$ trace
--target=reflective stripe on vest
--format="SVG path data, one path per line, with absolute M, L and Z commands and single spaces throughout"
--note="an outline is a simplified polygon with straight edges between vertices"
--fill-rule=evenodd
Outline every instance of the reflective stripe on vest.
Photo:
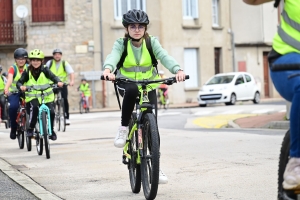
M 14 64 L 16 67 L 17 71 L 16 72 L 15 71 L 16 75 L 13 80 L 11 86 L 10 85 L 9 90 L 10 92 L 14 92 L 18 91 L 18 90 L 16 86 L 17 81 L 21 78 L 21 72 L 20 74 L 19 69 L 17 65 L 16 64 L 15 62 Z M 23 71 L 27 69 L 27 65 L 26 63 L 23 67 Z M 12 68 L 14 68 L 13 65 Z
M 56 75 L 62 82 L 67 83 L 67 74 L 62 64 L 63 63 L 61 60 L 58 70 L 57 70 L 56 66 L 56 62 L 54 59 L 52 62 L 52 66 L 49 66 L 50 69 L 52 73 Z
M 300 52 L 300 41 L 297 40 L 292 37 L 283 30 L 281 26 L 278 26 L 278 33 L 282 40 L 289 45 L 299 50 Z M 285 22 L 300 33 L 300 24 L 296 22 L 290 18 L 285 10 L 284 9 L 281 15 Z
M 156 71 L 152 64 L 152 60 L 149 52 L 146 46 L 146 42 L 143 38 L 141 53 L 142 51 L 141 57 L 139 61 L 137 61 L 133 52 L 131 44 L 131 40 L 128 41 L 127 46 L 127 55 L 125 59 L 122 67 L 118 70 L 117 77 L 120 78 L 126 78 L 132 80 L 141 80 L 146 79 L 150 80 L 159 79 L 159 76 Z M 155 83 L 156 84 L 150 84 L 149 87 L 149 91 L 154 89 L 158 87 L 160 85 Z
M 279 25 L 278 30 L 273 39 L 273 45 L 272 45 L 275 51 L 283 55 L 289 53 L 295 52 L 300 53 L 300 17 L 299 13 L 300 7 L 299 0 L 286 0 L 284 6 L 284 8 L 280 16 L 281 22 L 280 27 Z
M 33 90 L 28 92 L 25 92 L 25 101 L 28 102 L 29 102 L 34 99 L 38 99 L 38 100 L 41 105 L 42 101 L 42 92 L 41 92 L 43 89 L 44 99 L 44 103 L 54 102 L 54 95 L 53 90 L 50 86 L 49 84 L 49 80 L 45 75 L 43 72 L 41 72 L 38 79 L 36 81 L 35 79 L 32 75 L 30 71 L 29 72 L 29 79 L 25 84 L 25 86 L 31 87 Z

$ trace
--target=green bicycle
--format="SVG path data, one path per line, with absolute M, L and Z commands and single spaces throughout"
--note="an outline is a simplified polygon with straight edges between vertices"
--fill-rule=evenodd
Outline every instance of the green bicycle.
M 136 111 L 133 112 L 129 123 L 129 132 L 127 141 L 123 149 L 122 161 L 128 168 L 132 193 L 139 193 L 141 188 L 141 183 L 142 183 L 144 195 L 147 200 L 155 199 L 158 189 L 159 177 L 160 151 L 159 132 L 156 117 L 154 113 L 156 105 L 150 103 L 147 89 L 151 83 L 163 83 L 169 85 L 171 85 L 177 81 L 175 77 L 170 78 L 154 80 L 145 80 L 137 81 L 121 78 L 116 78 L 115 83 L 116 85 L 126 83 L 135 83 L 141 86 L 140 89 L 140 94 L 136 100 Z M 189 79 L 189 75 L 186 75 L 185 79 Z M 100 79 L 104 80 L 103 75 Z

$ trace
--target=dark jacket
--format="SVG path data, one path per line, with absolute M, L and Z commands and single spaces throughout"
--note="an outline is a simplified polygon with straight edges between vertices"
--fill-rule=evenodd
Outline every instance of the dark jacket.
M 57 76 L 52 73 L 48 67 L 42 66 L 41 65 L 39 72 L 33 77 L 37 80 L 38 79 L 41 72 L 43 72 L 48 79 L 49 79 L 55 83 L 61 82 L 61 81 Z M 21 86 L 25 84 L 24 83 L 28 82 L 29 78 L 29 69 L 25 69 L 27 70 L 24 70 L 22 74 L 20 79 L 17 81 L 16 85 L 19 90 Z

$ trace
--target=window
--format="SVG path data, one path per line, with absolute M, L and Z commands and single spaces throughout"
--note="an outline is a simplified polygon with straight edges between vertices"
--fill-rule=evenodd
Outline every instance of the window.
M 64 21 L 64 0 L 32 0 L 32 22 L 55 22 Z
M 235 85 L 242 84 L 244 83 L 244 79 L 242 75 L 239 75 L 239 76 L 236 81 Z
M 251 77 L 249 75 L 245 75 L 246 80 L 247 82 L 251 82 Z
M 120 20 L 122 19 L 123 14 L 127 12 L 129 10 L 133 9 L 137 9 L 141 10 L 146 11 L 146 0 L 114 0 L 115 7 L 114 5 L 115 11 L 115 19 Z
M 197 19 L 198 17 L 198 0 L 183 0 L 183 18 L 188 19 Z
M 190 79 L 189 80 L 184 82 L 185 83 L 185 87 L 186 89 L 190 89 L 199 87 L 198 71 L 198 49 L 194 48 L 186 48 L 188 49 L 184 49 L 184 67 L 185 73 L 189 75 L 190 77 Z
M 220 25 L 220 19 L 219 21 L 220 13 L 220 1 L 218 0 L 212 0 L 212 17 L 213 27 L 219 27 Z

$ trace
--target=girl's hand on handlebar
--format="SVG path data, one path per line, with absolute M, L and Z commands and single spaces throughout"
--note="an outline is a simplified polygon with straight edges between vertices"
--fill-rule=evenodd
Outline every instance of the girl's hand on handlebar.
M 185 75 L 184 71 L 180 70 L 178 70 L 176 76 L 175 75 L 176 79 L 177 82 L 185 81 Z
M 56 84 L 60 87 L 63 87 L 64 83 L 63 82 L 59 82 Z
M 7 95 L 8 95 L 9 91 L 9 89 L 4 89 L 4 94 Z
M 25 91 L 26 91 L 26 86 L 20 86 L 20 90 Z
M 111 73 L 109 69 L 105 69 L 103 72 L 103 75 L 106 80 L 107 80 L 107 79 L 111 81 L 115 80 L 115 75 L 112 73 Z

